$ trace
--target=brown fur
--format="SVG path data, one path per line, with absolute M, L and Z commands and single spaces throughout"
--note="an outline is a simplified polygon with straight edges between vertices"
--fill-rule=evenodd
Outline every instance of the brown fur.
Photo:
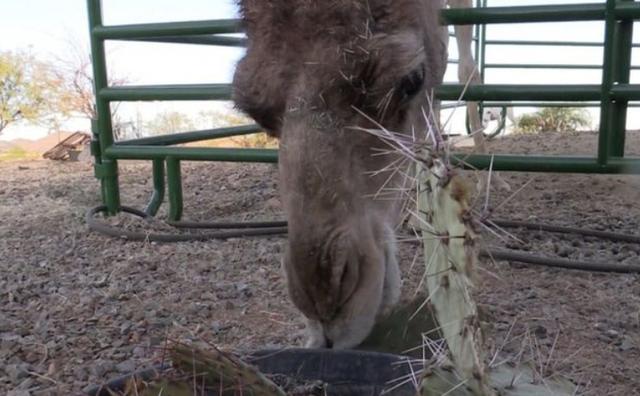
M 421 109 L 427 107 L 425 94 L 441 82 L 446 66 L 446 42 L 436 20 L 439 0 L 244 0 L 240 2 L 249 40 L 247 54 L 238 66 L 234 80 L 234 99 L 238 107 L 250 115 L 272 134 L 280 138 L 280 180 L 283 202 L 289 223 L 289 238 L 283 264 L 292 300 L 309 321 L 310 336 L 307 346 L 353 347 L 365 338 L 378 316 L 395 304 L 399 295 L 399 276 L 395 254 L 394 230 L 398 206 L 393 199 L 377 200 L 372 198 L 388 180 L 391 188 L 402 183 L 401 173 L 384 172 L 373 177 L 370 173 L 384 168 L 398 158 L 394 155 L 374 156 L 375 150 L 387 147 L 377 138 L 354 127 L 374 128 L 378 122 L 393 131 L 406 132 L 425 129 Z

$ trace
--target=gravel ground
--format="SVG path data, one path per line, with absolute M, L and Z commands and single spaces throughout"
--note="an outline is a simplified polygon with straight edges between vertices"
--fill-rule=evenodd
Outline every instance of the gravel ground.
M 168 337 L 204 339 L 222 347 L 258 348 L 300 344 L 302 324 L 287 297 L 279 269 L 282 239 L 260 238 L 164 245 L 113 240 L 88 231 L 83 218 L 87 209 L 99 204 L 98 187 L 89 164 L 38 162 L 0 163 L 0 356 L 0 395 L 77 395 L 84 388 L 156 362 Z M 529 361 L 544 378 L 562 374 L 580 385 L 579 395 L 640 395 L 640 284 L 637 276 L 590 273 L 485 261 L 478 271 L 477 298 L 487 315 L 487 341 L 499 360 Z M 609 176 L 501 174 L 515 190 L 534 180 L 512 199 L 507 191 L 492 191 L 491 202 L 498 218 L 528 220 L 638 234 L 640 219 L 640 177 Z M 184 168 L 186 219 L 203 220 L 273 219 L 281 216 L 276 186 L 276 169 L 273 165 L 187 164 Z M 515 248 L 542 255 L 640 265 L 640 245 L 537 232 L 510 230 L 519 240 L 486 235 L 486 245 Z M 501 139 L 492 144 L 494 151 L 540 153 L 593 153 L 596 135 L 583 133 Z M 142 208 L 151 191 L 150 167 L 126 162 L 121 168 L 123 203 Z M 405 276 L 404 295 L 412 295 L 421 277 L 420 265 L 409 268 L 420 249 L 408 244 L 400 249 Z M 123 214 L 111 222 L 128 227 L 165 228 L 159 221 L 141 222 Z M 633 133 L 627 147 L 631 152 L 640 153 L 640 134 Z

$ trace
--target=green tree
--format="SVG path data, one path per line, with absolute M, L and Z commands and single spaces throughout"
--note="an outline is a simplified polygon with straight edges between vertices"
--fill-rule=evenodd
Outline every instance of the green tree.
M 565 132 L 577 131 L 577 130 L 591 126 L 591 120 L 589 114 L 586 110 L 577 108 L 569 108 L 554 107 L 550 108 L 543 108 L 534 113 L 523 115 L 516 120 L 516 132 L 525 133 L 550 132 L 550 131 Z
M 56 98 L 58 98 L 61 81 L 55 74 L 49 64 L 38 60 L 31 54 L 26 52 L 14 52 L 6 51 L 0 53 L 0 133 L 10 125 L 21 121 L 38 122 L 47 116 L 58 111 L 56 107 Z

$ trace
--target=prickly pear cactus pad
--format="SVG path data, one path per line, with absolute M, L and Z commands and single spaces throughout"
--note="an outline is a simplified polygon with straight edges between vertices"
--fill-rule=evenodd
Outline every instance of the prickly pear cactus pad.
M 441 333 L 447 344 L 449 352 L 447 357 L 460 378 L 460 382 L 453 385 L 466 389 L 476 395 L 493 395 L 481 350 L 483 343 L 477 309 L 471 294 L 471 274 L 477 258 L 476 238 L 471 221 L 468 190 L 462 179 L 455 174 L 448 164 L 439 159 L 430 159 L 427 166 L 420 166 L 418 173 L 419 191 L 418 202 L 419 224 L 423 236 L 426 268 L 425 277 L 429 295 L 429 301 L 439 323 Z M 424 379 L 425 384 L 424 389 L 428 389 L 431 376 L 428 372 Z M 434 394 L 425 390 L 425 395 Z
M 433 312 L 446 347 L 425 371 L 423 378 L 421 392 L 423 396 L 450 395 L 473 395 L 478 396 L 501 395 L 573 395 L 575 386 L 562 380 L 537 381 L 532 368 L 511 366 L 487 367 L 483 351 L 484 345 L 478 313 L 472 294 L 474 268 L 478 260 L 478 236 L 474 230 L 474 222 L 470 206 L 470 191 L 463 180 L 447 161 L 430 154 L 418 166 L 418 223 L 422 235 L 426 268 L 425 276 L 429 307 Z

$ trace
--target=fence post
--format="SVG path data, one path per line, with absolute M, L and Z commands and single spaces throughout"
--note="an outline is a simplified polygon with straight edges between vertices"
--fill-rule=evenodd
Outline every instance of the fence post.
M 617 84 L 624 84 L 629 83 L 632 46 L 633 20 L 619 21 L 616 16 L 616 8 L 619 0 L 607 0 L 606 7 L 606 20 L 602 79 L 601 110 L 598 149 L 598 164 L 605 166 L 611 157 L 623 157 L 625 141 L 628 99 L 611 99 L 611 89 Z
M 153 194 L 145 210 L 145 213 L 150 216 L 155 216 L 163 202 L 165 194 L 165 162 L 161 159 L 152 160 L 153 184 Z
M 96 37 L 94 33 L 94 28 L 102 26 L 102 7 L 101 0 L 87 0 L 94 81 L 97 119 L 96 125 L 100 160 L 96 160 L 95 168 L 97 177 L 101 179 L 103 192 L 103 201 L 107 208 L 107 213 L 111 215 L 116 214 L 120 208 L 120 198 L 118 178 L 118 169 L 117 160 L 105 156 L 106 150 L 114 143 L 110 104 L 107 100 L 100 97 L 99 92 L 103 89 L 108 87 L 108 81 L 104 41 Z
M 173 157 L 167 157 L 166 159 L 169 203 L 169 221 L 178 221 L 181 219 L 183 212 L 183 196 L 181 174 L 181 164 L 180 160 Z

